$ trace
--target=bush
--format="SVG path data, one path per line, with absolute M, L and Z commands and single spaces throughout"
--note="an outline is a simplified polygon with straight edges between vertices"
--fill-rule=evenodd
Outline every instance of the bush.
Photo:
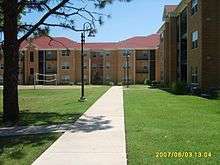
M 160 82 L 155 80 L 151 82 L 151 87 L 154 88 L 158 88 L 160 86 Z
M 166 83 L 162 82 L 161 81 L 158 87 L 162 89 L 166 88 L 170 88 L 169 87 Z
M 144 81 L 144 85 L 151 85 L 151 80 L 145 79 Z
M 112 82 L 108 82 L 108 85 L 113 86 L 114 86 L 114 82 L 110 81 Z
M 172 92 L 179 95 L 186 94 L 187 93 L 186 84 L 186 83 L 179 81 L 172 84 Z
M 117 85 L 119 86 L 123 86 L 123 82 L 118 82 Z
M 215 99 L 219 98 L 219 93 L 218 89 L 214 88 L 211 88 L 208 90 L 208 94 L 211 99 Z

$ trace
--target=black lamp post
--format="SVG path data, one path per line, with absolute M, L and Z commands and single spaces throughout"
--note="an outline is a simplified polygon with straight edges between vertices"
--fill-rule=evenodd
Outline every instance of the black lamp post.
M 129 77 L 129 67 L 130 69 L 129 60 L 130 56 L 129 51 L 126 55 L 126 59 L 127 67 L 126 66 L 127 70 L 127 81 L 126 79 L 127 83 L 126 81 L 127 87 L 128 89 L 129 87 L 130 82 Z
M 83 29 L 83 30 L 81 34 L 81 96 L 79 100 L 81 102 L 85 101 L 86 99 L 84 95 L 84 50 L 85 38 L 86 32 L 90 33 L 88 35 L 88 37 L 94 37 L 95 35 L 95 30 L 92 25 L 91 23 L 87 22 L 85 24 L 84 22 Z
M 125 50 L 124 55 L 126 59 L 126 64 L 125 68 L 126 72 L 126 83 L 128 89 L 129 87 L 130 82 L 129 77 L 129 69 L 130 67 L 129 62 L 130 54 L 130 50 Z

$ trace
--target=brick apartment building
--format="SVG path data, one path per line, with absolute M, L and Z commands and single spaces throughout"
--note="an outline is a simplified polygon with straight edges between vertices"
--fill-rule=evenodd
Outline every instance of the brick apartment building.
M 155 78 L 155 58 L 156 50 L 159 44 L 159 34 L 154 34 L 146 37 L 134 37 L 123 41 L 112 43 L 86 43 L 84 47 L 84 79 L 87 84 L 105 84 L 112 83 L 117 84 L 125 82 L 127 78 L 126 69 L 129 68 L 129 79 L 130 83 L 143 83 L 145 79 L 154 80 Z M 55 74 L 57 79 L 57 84 L 76 84 L 81 82 L 81 56 L 80 51 L 81 49 L 80 44 L 69 39 L 55 36 L 54 41 L 47 37 L 38 37 L 24 42 L 21 44 L 19 66 L 19 84 L 33 84 L 36 73 L 51 75 L 51 74 Z M 3 55 L 0 55 L 0 81 L 3 81 Z M 130 56 L 129 59 L 129 65 L 127 66 L 125 55 L 125 51 L 129 51 Z M 40 76 L 37 78 L 41 79 L 44 77 Z M 42 84 L 44 82 L 38 82 L 38 84 Z M 52 82 L 48 84 L 54 83 Z
M 177 80 L 186 82 L 190 84 L 198 84 L 203 89 L 216 88 L 220 88 L 220 11 L 220 0 L 182 0 L 179 5 L 169 5 L 165 6 L 163 18 L 164 24 L 159 30 L 160 36 L 160 42 L 157 57 L 161 61 L 157 62 L 160 71 L 157 71 L 157 80 L 161 81 L 167 84 L 170 84 L 177 81 Z
M 85 63 L 84 67 L 85 71 L 85 81 L 89 84 L 102 84 L 111 82 L 116 84 L 125 82 L 126 76 L 126 68 L 129 67 L 129 78 L 131 83 L 142 83 L 146 80 L 156 80 L 164 83 L 170 86 L 173 82 L 180 81 L 196 85 L 205 90 L 212 88 L 220 88 L 220 0 L 182 0 L 179 5 L 166 5 L 164 9 L 163 18 L 164 23 L 157 33 L 160 33 L 144 37 L 134 37 L 123 41 L 111 43 L 86 43 L 85 48 Z M 21 84 L 33 84 L 34 76 L 36 73 L 53 74 L 57 75 L 58 84 L 73 83 L 79 83 L 81 78 L 80 67 L 81 62 L 80 55 L 80 44 L 65 38 L 55 38 L 53 42 L 47 37 L 40 37 L 22 43 L 21 48 L 21 55 L 19 63 L 19 79 Z M 3 77 L 3 57 L 0 53 L 0 84 Z M 130 52 L 129 64 L 127 67 L 126 59 L 124 55 L 126 50 Z

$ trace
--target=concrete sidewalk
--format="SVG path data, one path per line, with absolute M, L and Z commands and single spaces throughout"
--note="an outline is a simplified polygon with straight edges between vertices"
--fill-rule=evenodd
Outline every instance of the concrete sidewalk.
M 34 162 L 33 165 L 127 165 L 126 152 L 125 134 L 124 119 L 123 98 L 123 94 L 122 87 L 115 86 L 111 88 L 92 106 L 89 109 L 81 118 L 74 123 L 73 128 L 65 133 Z

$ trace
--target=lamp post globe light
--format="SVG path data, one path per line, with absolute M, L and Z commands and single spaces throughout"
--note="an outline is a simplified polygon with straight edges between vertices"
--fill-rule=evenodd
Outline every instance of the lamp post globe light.
M 95 30 L 92 25 L 91 23 L 87 22 L 83 24 L 83 29 L 81 35 L 81 96 L 79 100 L 80 102 L 84 102 L 86 99 L 84 93 L 84 48 L 85 40 L 86 32 L 88 32 L 88 37 L 95 37 Z

